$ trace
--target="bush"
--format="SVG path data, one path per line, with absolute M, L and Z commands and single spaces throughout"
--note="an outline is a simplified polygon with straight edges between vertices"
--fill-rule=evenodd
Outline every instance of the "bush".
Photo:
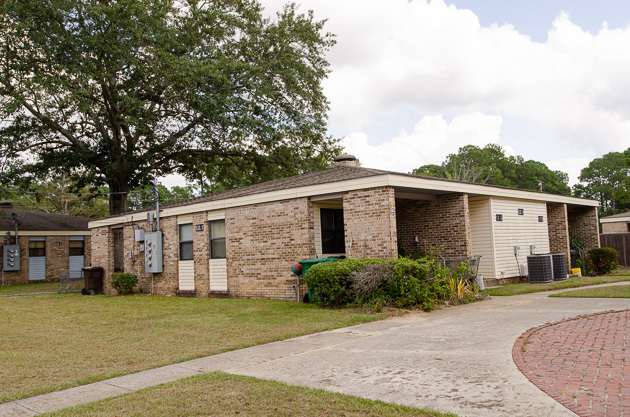
M 593 271 L 593 274 L 597 276 L 601 275 L 605 275 L 615 270 L 617 267 L 618 252 L 614 248 L 605 247 L 603 248 L 595 248 L 588 251 L 588 258 Z
M 111 277 L 112 279 L 112 287 L 121 295 L 132 293 L 134 288 L 138 282 L 137 276 L 135 274 L 127 273 L 112 273 Z
M 394 306 L 400 308 L 410 308 L 419 306 L 428 311 L 433 309 L 436 301 L 443 290 L 441 280 L 435 278 L 434 272 L 436 269 L 433 261 L 426 259 L 414 260 L 402 258 L 397 260 L 349 259 L 318 264 L 310 268 L 305 277 L 307 285 L 313 295 L 313 301 L 326 306 L 340 306 L 351 305 L 368 307 L 378 310 L 385 306 Z
M 353 293 L 350 289 L 351 285 L 350 278 L 353 272 L 363 268 L 367 265 L 382 262 L 382 261 L 367 259 L 343 259 L 345 260 L 334 261 L 317 264 L 311 267 L 304 276 L 308 287 L 313 296 L 313 301 L 326 306 L 338 306 L 351 304 L 355 298 Z

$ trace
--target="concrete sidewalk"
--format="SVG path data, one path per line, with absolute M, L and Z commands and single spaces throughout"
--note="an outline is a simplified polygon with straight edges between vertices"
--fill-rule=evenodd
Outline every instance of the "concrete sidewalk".
M 630 308 L 629 299 L 588 299 L 548 298 L 549 292 L 510 297 L 497 297 L 481 302 L 425 313 L 415 313 L 392 319 L 321 333 L 217 355 L 0 405 L 0 416 L 31 416 L 113 396 L 204 372 L 220 370 L 230 373 L 269 379 L 418 407 L 427 407 L 464 416 L 576 416 L 532 384 L 518 369 L 512 359 L 512 347 L 521 334 L 533 327 L 570 317 L 597 312 Z

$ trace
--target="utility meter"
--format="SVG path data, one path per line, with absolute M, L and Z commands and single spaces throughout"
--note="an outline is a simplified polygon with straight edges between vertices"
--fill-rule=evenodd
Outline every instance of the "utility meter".
M 12 245 L 4 245 L 3 250 L 3 271 L 20 271 L 20 247 L 16 244 Z
M 163 261 L 162 238 L 162 232 L 160 231 L 155 232 L 145 233 L 144 247 L 145 269 L 145 273 L 163 273 Z

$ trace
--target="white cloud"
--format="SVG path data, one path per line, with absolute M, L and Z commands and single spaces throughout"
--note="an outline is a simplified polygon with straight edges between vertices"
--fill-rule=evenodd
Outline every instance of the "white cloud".
M 567 173 L 569 176 L 569 184 L 574 185 L 578 183 L 578 178 L 580 174 L 582 169 L 588 166 L 588 165 L 594 158 L 599 157 L 599 155 L 588 158 L 567 158 L 555 159 L 548 162 L 547 165 L 550 169 L 554 170 L 558 170 Z
M 414 169 L 426 164 L 440 164 L 448 154 L 457 152 L 459 147 L 471 144 L 482 147 L 490 143 L 498 143 L 502 121 L 501 116 L 490 116 L 476 112 L 456 117 L 449 123 L 441 115 L 425 117 L 415 125 L 413 132 L 409 133 L 402 130 L 398 136 L 387 142 L 376 145 L 369 144 L 367 134 L 360 132 L 352 133 L 344 138 L 342 143 L 346 151 L 356 156 L 361 162 L 363 166 L 380 168 L 400 172 L 410 172 Z
M 408 160 L 411 149 L 422 157 L 413 166 L 432 160 L 430 155 L 447 154 L 462 144 L 450 144 L 451 135 L 430 138 L 428 128 L 422 132 L 423 140 L 437 149 L 420 150 L 414 140 L 421 136 L 414 133 L 391 138 L 368 137 L 374 119 L 393 118 L 404 109 L 413 109 L 421 125 L 431 119 L 425 116 L 447 114 L 457 116 L 475 114 L 500 114 L 506 124 L 512 118 L 518 118 L 551 133 L 549 138 L 525 140 L 502 136 L 500 144 L 521 155 L 528 153 L 538 140 L 549 149 L 547 163 L 560 152 L 564 161 L 595 157 L 611 151 L 620 151 L 630 146 L 630 47 L 630 28 L 610 30 L 604 23 L 598 33 L 591 34 L 571 22 L 567 14 L 558 15 L 549 33 L 547 42 L 537 44 L 510 25 L 483 27 L 473 12 L 446 5 L 442 0 L 301 0 L 303 10 L 313 9 L 318 19 L 329 19 L 325 29 L 337 34 L 338 43 L 329 53 L 332 72 L 325 84 L 325 92 L 331 101 L 330 128 L 336 132 L 347 132 L 346 144 L 372 153 L 377 148 L 381 154 L 371 160 Z M 278 8 L 279 0 L 265 0 L 264 4 Z M 359 131 L 368 142 L 361 145 Z M 479 137 L 484 131 L 469 136 Z M 395 125 L 390 131 L 399 131 Z

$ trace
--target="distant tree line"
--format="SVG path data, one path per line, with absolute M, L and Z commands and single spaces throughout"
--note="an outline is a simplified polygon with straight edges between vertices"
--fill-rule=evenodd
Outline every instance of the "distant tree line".
M 599 200 L 601 207 L 600 214 L 604 216 L 618 213 L 630 209 L 630 148 L 623 152 L 611 152 L 590 162 L 588 166 L 581 170 L 579 178 L 580 182 L 571 189 L 567 172 L 550 170 L 542 161 L 526 160 L 521 156 L 507 156 L 503 148 L 495 144 L 490 144 L 482 148 L 472 145 L 461 147 L 457 153 L 451 154 L 439 165 L 425 165 L 413 170 L 413 174 L 418 175 L 431 176 L 475 183 L 495 185 L 510 187 Z

